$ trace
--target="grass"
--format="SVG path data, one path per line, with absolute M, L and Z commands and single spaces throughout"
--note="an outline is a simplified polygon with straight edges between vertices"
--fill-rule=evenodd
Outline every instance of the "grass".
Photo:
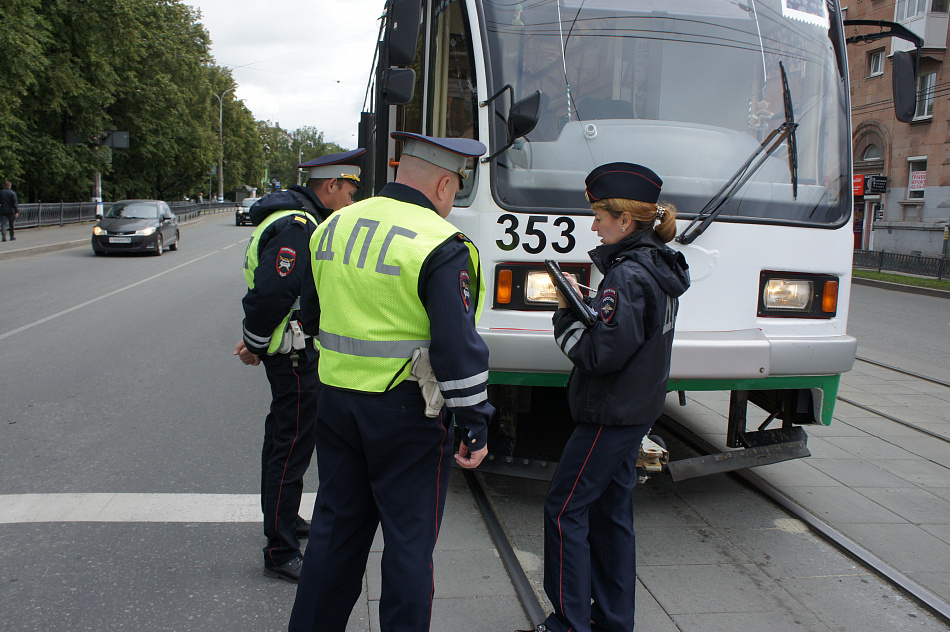
M 853 277 L 887 282 L 950 291 L 950 280 L 938 280 L 935 278 L 927 278 L 910 276 L 872 271 L 868 270 L 853 269 Z

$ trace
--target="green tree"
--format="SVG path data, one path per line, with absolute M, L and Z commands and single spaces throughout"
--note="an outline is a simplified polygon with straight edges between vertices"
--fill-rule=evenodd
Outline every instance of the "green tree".
M 340 145 L 324 140 L 324 133 L 311 126 L 300 127 L 292 133 L 268 122 L 259 122 L 259 130 L 269 182 L 279 181 L 283 189 L 296 183 L 298 176 L 297 165 L 327 154 L 345 151 Z M 306 179 L 306 174 L 302 174 L 302 180 Z

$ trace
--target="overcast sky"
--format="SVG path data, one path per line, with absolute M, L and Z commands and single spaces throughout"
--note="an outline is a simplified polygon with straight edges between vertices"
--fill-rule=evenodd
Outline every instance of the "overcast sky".
M 209 32 L 212 40 L 212 53 L 218 65 L 230 68 L 238 87 L 235 93 L 259 120 L 268 120 L 290 131 L 310 124 L 325 133 L 325 139 L 349 149 L 357 147 L 357 129 L 379 28 L 379 18 L 383 12 L 386 0 L 271 0 L 264 2 L 249 0 L 182 0 L 202 12 L 200 20 Z

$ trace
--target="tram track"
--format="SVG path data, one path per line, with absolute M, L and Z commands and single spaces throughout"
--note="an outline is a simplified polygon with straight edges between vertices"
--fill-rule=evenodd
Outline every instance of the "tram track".
M 950 437 L 907 421 L 844 397 L 837 395 L 837 400 L 879 416 L 893 422 L 921 433 L 946 443 L 950 443 Z M 858 356 L 856 360 L 924 381 L 950 388 L 950 383 L 942 380 L 902 369 L 883 363 Z
M 945 624 L 950 626 L 950 604 L 916 582 L 826 522 L 793 499 L 752 472 L 748 469 L 729 472 L 728 476 L 737 478 L 775 503 L 807 525 L 813 532 L 866 568 L 870 570 L 925 608 Z M 681 442 L 700 453 L 706 455 L 721 452 L 720 450 L 665 414 L 658 422 L 659 426 L 672 434 Z

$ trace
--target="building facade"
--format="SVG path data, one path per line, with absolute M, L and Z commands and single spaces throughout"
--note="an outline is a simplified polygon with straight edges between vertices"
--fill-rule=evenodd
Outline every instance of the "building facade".
M 854 222 L 855 247 L 907 254 L 947 255 L 947 237 L 950 218 L 950 75 L 945 65 L 950 21 L 950 0 L 846 0 L 845 18 L 849 20 L 885 20 L 900 23 L 924 39 L 917 83 L 917 100 L 914 121 L 902 124 L 895 117 L 893 103 L 891 57 L 895 51 L 914 49 L 910 42 L 897 38 L 885 38 L 872 43 L 848 45 L 854 163 Z M 875 27 L 846 26 L 846 36 L 876 32 Z

